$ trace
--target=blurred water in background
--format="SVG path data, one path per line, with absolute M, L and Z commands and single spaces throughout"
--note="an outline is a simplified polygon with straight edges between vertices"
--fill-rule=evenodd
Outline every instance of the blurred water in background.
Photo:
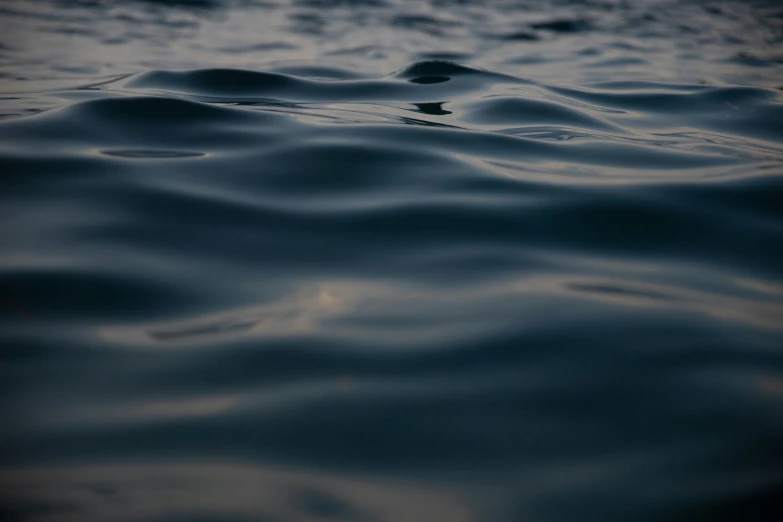
M 108 1 L 3 0 L 0 4 L 0 378 L 0 519 L 11 521 L 400 521 L 777 521 L 777 498 L 783 482 L 783 262 L 783 9 L 774 1 L 568 0 L 248 0 Z

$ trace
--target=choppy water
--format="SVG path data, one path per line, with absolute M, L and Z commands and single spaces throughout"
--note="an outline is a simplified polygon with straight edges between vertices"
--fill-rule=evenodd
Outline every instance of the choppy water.
M 0 238 L 0 339 L 3 425 L 0 429 L 0 515 L 4 520 L 304 522 L 776 520 L 776 497 L 783 483 L 783 262 L 783 10 L 772 1 L 391 1 L 14 1 L 0 2 Z

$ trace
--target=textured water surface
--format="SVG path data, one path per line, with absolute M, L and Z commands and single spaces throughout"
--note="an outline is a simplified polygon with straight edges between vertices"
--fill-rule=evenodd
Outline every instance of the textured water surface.
M 783 484 L 783 330 L 783 10 L 773 2 L 380 0 L 64 2 L 12 0 L 0 3 L 0 381 L 0 517 L 4 520 L 89 522 L 542 521 L 776 520 L 777 496 Z

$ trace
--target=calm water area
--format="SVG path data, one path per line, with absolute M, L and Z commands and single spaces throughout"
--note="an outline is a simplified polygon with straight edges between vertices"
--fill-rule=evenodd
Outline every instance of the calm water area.
M 0 0 L 0 520 L 39 522 L 762 522 L 779 520 L 783 476 L 783 4 L 770 0 Z

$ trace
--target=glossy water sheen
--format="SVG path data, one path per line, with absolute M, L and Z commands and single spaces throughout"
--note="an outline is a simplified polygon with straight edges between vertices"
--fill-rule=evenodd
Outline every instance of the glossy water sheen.
M 774 2 L 509 0 L 91 1 L 17 0 L 0 2 L 0 173 L 0 328 L 3 425 L 0 431 L 0 519 L 38 522 L 597 521 L 776 521 L 783 429 L 783 94 L 783 11 Z

